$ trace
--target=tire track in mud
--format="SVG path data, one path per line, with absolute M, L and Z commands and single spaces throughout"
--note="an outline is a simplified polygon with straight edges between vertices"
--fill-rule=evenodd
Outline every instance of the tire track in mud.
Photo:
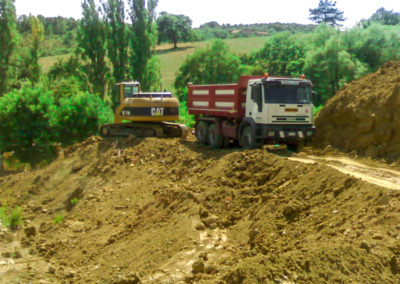
M 305 157 L 289 157 L 288 160 L 296 161 L 304 163 L 313 164 L 317 163 L 326 165 L 339 171 L 343 173 L 348 174 L 372 184 L 373 184 L 390 189 L 396 190 L 400 190 L 400 171 L 397 171 L 380 167 L 375 167 L 369 166 L 359 162 L 357 162 L 347 157 L 319 157 L 310 155 Z

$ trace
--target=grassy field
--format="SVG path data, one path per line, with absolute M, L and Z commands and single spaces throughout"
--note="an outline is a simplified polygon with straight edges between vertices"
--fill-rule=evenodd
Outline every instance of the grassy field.
M 163 44 L 157 47 L 157 52 L 160 60 L 162 79 L 162 89 L 172 90 L 175 76 L 186 56 L 192 54 L 196 48 L 202 48 L 211 42 L 196 42 L 194 43 L 184 43 L 178 44 L 178 49 L 173 49 L 173 44 Z M 264 44 L 266 40 L 266 37 L 254 37 L 250 38 L 228 39 L 224 41 L 228 46 L 231 51 L 237 54 L 246 53 L 260 49 Z M 69 57 L 71 55 L 65 54 L 67 55 L 49 56 L 40 58 L 40 63 L 42 66 L 44 72 L 47 72 L 49 69 L 59 58 L 64 59 Z

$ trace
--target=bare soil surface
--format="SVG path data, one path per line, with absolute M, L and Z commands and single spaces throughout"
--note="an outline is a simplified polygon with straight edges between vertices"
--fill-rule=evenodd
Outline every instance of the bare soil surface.
M 1 204 L 23 207 L 24 225 L 15 232 L 2 228 L 0 243 L 0 283 L 398 283 L 400 267 L 400 192 L 397 187 L 384 185 L 397 183 L 399 176 L 397 171 L 386 166 L 373 166 L 361 164 L 347 157 L 342 158 L 322 156 L 314 153 L 294 155 L 283 149 L 242 150 L 233 148 L 216 151 L 195 143 L 192 136 L 188 140 L 168 139 L 102 139 L 94 137 L 65 150 L 56 161 L 45 168 L 0 177 Z M 372 180 L 382 180 L 379 187 Z
M 389 61 L 376 72 L 350 83 L 344 87 L 331 99 L 327 103 L 316 118 L 317 136 L 314 142 L 316 146 L 324 148 L 328 145 L 350 152 L 353 151 L 360 155 L 367 156 L 374 158 L 383 158 L 390 163 L 396 162 L 399 166 L 400 150 L 400 112 L 398 111 L 400 107 L 400 61 Z

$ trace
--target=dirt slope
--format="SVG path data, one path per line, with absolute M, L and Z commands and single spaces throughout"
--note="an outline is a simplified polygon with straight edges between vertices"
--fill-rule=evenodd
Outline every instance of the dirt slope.
M 360 154 L 369 156 L 374 158 L 381 157 L 386 159 L 391 162 L 397 161 L 400 155 L 400 61 L 389 61 L 375 73 L 366 76 L 349 84 L 333 97 L 321 111 L 316 120 L 317 134 L 316 145 L 323 147 L 330 144 L 335 147 L 348 151 L 355 151 Z
M 399 281 L 400 233 L 400 192 L 375 186 L 342 173 L 322 164 L 307 164 L 282 158 L 263 149 L 248 151 L 233 149 L 215 151 L 189 141 L 148 139 L 131 141 L 102 140 L 94 137 L 65 151 L 64 156 L 44 169 L 0 178 L 1 201 L 11 205 L 20 205 L 24 208 L 25 226 L 16 233 L 6 232 L 1 240 L 0 278 L 3 283 L 33 282 L 38 283 L 167 283 L 191 282 L 200 283 L 395 283 Z

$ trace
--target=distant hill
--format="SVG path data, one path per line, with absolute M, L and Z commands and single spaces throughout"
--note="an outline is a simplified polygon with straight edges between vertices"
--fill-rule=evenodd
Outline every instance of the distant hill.
M 260 36 L 267 36 L 273 34 L 277 32 L 287 31 L 291 33 L 303 32 L 306 33 L 313 32 L 317 26 L 315 25 L 305 25 L 293 23 L 268 23 L 246 24 L 235 25 L 225 24 L 221 25 L 214 21 L 206 23 L 198 28 L 193 30 L 197 40 L 205 40 L 213 38 L 222 38 L 220 39 L 233 38 L 249 37 Z

